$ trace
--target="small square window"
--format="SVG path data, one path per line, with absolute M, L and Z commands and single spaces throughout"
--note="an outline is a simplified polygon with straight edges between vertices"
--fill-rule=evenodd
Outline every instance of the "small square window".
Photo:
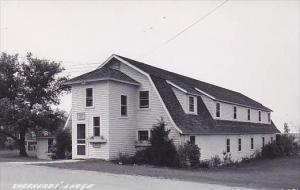
M 149 139 L 149 132 L 146 130 L 142 131 L 138 131 L 138 140 L 141 141 L 148 141 Z

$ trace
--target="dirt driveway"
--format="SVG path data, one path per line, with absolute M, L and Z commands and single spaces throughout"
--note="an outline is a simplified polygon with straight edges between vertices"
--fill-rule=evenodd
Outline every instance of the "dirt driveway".
M 91 160 L 75 163 L 49 164 L 43 164 L 47 166 L 70 169 L 96 171 L 117 174 L 137 175 L 171 179 L 177 179 L 187 181 L 198 182 L 202 183 L 223 184 L 234 186 L 256 188 L 279 189 L 300 189 L 300 156 L 295 156 L 293 157 L 289 157 L 273 159 L 258 160 L 243 164 L 241 166 L 234 168 L 210 169 L 185 170 L 181 169 L 159 168 L 151 166 L 128 166 L 112 164 L 112 163 L 99 160 Z

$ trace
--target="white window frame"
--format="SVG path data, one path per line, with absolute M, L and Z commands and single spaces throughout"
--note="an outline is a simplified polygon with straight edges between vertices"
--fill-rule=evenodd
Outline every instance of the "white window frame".
M 101 135 L 101 117 L 99 116 L 95 116 L 91 117 L 93 118 L 93 136 L 95 136 L 95 128 L 99 128 L 99 138 Z M 94 123 L 94 118 L 95 118 L 98 117 L 99 119 L 99 126 L 95 126 Z
M 188 113 L 196 114 L 197 112 L 197 101 L 195 96 L 191 96 L 189 95 L 187 99 L 187 109 Z M 193 111 L 190 111 L 190 98 L 193 98 Z
M 123 94 L 121 94 L 120 97 L 120 114 L 122 118 L 127 118 L 128 116 L 128 96 Z M 126 98 L 126 105 L 122 105 L 122 96 L 125 96 Z M 126 115 L 122 115 L 122 107 L 125 106 L 126 108 Z
M 150 90 L 144 90 L 140 90 L 138 96 L 138 109 L 143 110 L 151 109 L 150 108 Z M 141 101 L 140 94 L 141 92 L 145 92 L 146 91 L 148 92 L 148 107 L 141 107 Z
M 85 90 L 85 98 L 84 105 L 85 103 L 85 108 L 94 108 L 94 88 L 92 87 L 86 87 Z M 92 89 L 92 106 L 87 106 L 87 89 Z
M 141 129 L 139 130 L 137 130 L 137 141 L 140 142 L 146 142 L 150 141 L 150 131 L 145 129 L 146 130 Z M 148 135 L 148 140 L 141 140 L 139 139 L 140 135 L 139 137 L 139 132 L 141 132 L 142 131 L 147 131 Z
M 216 101 L 215 107 L 216 111 L 215 112 L 215 117 L 217 118 L 221 118 L 221 103 L 217 102 Z M 219 105 L 219 116 L 217 116 L 218 108 L 217 110 L 217 105 Z
M 233 119 L 235 119 L 236 121 L 237 117 L 237 107 L 235 106 L 233 106 Z

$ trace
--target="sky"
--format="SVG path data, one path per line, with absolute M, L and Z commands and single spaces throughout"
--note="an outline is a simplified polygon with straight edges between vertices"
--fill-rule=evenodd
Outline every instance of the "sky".
M 66 70 L 64 74 L 74 77 L 94 69 L 103 62 L 112 54 L 117 54 L 144 62 L 148 64 L 195 78 L 210 83 L 243 93 L 273 110 L 272 119 L 280 130 L 283 130 L 283 123 L 287 122 L 293 131 L 297 132 L 300 125 L 300 37 L 300 1 L 294 0 L 278 0 L 254 1 L 230 0 L 209 15 L 205 16 L 224 1 L 210 1 L 82 1 L 78 0 L 70 1 L 46 1 L 42 0 L 26 1 L 0 0 L 0 51 L 12 54 L 18 53 L 22 59 L 28 51 L 38 57 L 57 61 L 61 61 Z M 71 95 L 63 95 L 59 108 L 67 111 L 71 110 Z M 170 41 L 174 36 L 200 19 L 200 21 Z

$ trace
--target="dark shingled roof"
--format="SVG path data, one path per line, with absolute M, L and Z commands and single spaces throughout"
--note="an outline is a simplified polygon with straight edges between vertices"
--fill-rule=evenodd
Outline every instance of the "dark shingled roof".
M 122 56 L 116 55 L 117 56 L 133 65 L 134 66 L 149 74 L 169 81 L 175 84 L 184 89 L 189 93 L 194 94 L 199 94 L 195 87 L 214 97 L 218 100 L 239 104 L 250 107 L 263 110 L 272 111 L 272 110 L 266 107 L 252 99 L 240 93 L 230 90 L 214 85 L 204 82 L 188 77 L 181 75 L 155 67 L 136 61 Z
M 81 82 L 94 80 L 109 79 L 114 79 L 131 83 L 135 84 L 139 84 L 139 83 L 130 77 L 123 73 L 118 70 L 107 67 L 102 67 L 102 68 L 94 70 L 90 72 L 84 74 L 77 77 L 73 78 L 66 82 L 66 84 L 80 83 Z
M 200 96 L 197 97 L 197 105 L 198 109 L 197 111 L 198 115 L 186 114 L 183 110 L 170 85 L 166 81 L 165 79 L 160 78 L 150 74 L 152 81 L 153 81 L 169 112 L 172 118 L 176 124 L 183 134 L 266 134 L 281 133 L 276 127 L 273 122 L 270 124 L 255 123 L 245 122 L 229 121 L 223 120 L 214 120 L 207 109 Z

